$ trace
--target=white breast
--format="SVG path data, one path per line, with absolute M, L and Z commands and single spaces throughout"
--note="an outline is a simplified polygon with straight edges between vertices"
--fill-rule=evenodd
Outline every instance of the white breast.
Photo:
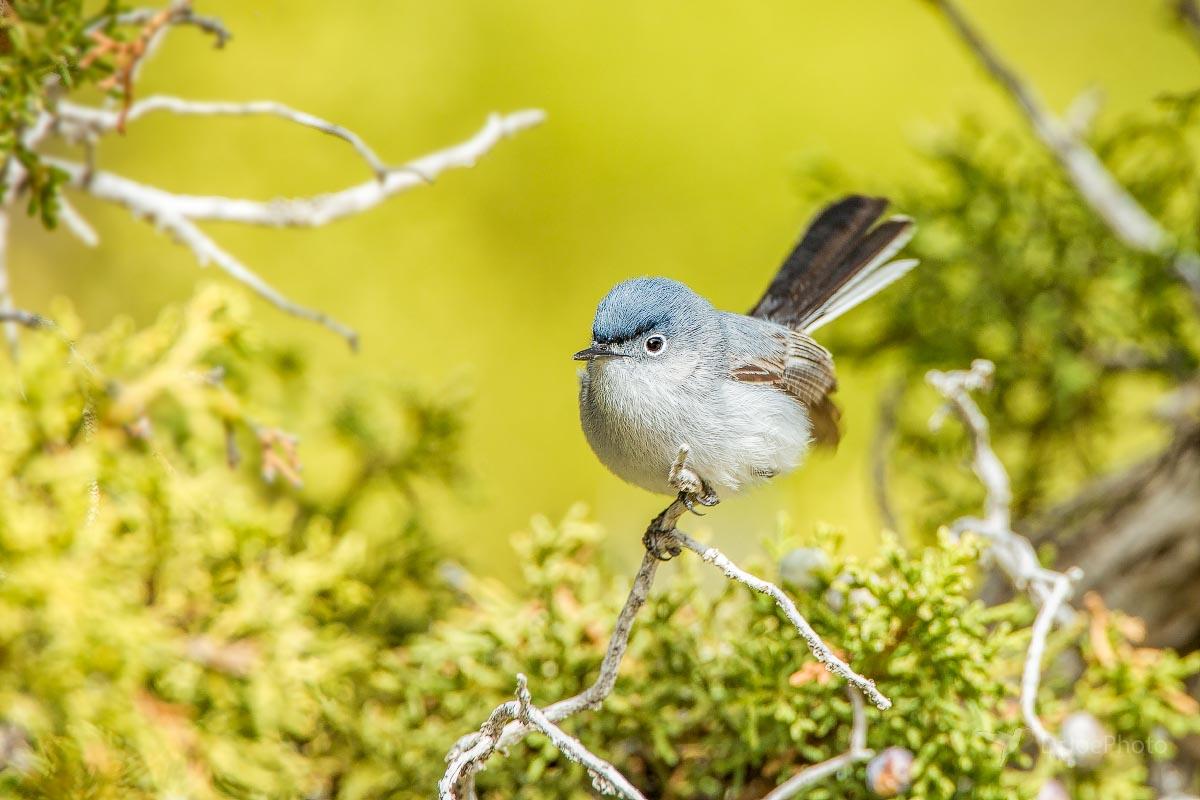
M 640 379 L 638 372 L 619 362 L 593 362 L 590 370 L 580 373 L 580 410 L 583 429 L 591 447 L 606 466 L 624 480 L 656 493 L 675 493 L 667 481 L 668 471 L 682 443 L 691 447 L 690 465 L 721 495 L 725 496 L 798 467 L 811 442 L 811 425 L 802 406 L 781 392 L 764 385 L 721 380 L 713 386 L 676 385 Z

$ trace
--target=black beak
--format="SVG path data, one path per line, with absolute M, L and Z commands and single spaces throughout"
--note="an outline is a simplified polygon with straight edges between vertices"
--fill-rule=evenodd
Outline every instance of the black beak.
M 593 345 L 593 346 L 575 353 L 572 358 L 575 360 L 585 360 L 590 361 L 598 358 L 619 357 L 625 357 L 626 354 L 614 351 L 608 345 Z

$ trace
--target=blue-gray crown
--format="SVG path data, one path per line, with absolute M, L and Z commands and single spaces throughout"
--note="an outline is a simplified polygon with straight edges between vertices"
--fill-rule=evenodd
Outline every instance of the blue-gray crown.
M 712 309 L 709 303 L 680 282 L 660 277 L 647 277 L 628 280 L 616 285 L 600 302 L 593 322 L 593 339 L 600 344 L 627 341 L 653 330 L 671 332 L 682 325 L 695 324 L 694 317 Z

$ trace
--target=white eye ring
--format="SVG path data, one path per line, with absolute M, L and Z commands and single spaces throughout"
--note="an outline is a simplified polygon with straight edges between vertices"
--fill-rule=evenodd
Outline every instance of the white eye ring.
M 656 334 L 647 338 L 644 342 L 644 348 L 646 352 L 652 355 L 659 355 L 665 350 L 666 342 L 665 338 L 660 335 Z

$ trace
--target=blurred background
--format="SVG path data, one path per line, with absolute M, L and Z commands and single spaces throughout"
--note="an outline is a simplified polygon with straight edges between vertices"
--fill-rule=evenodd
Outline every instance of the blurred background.
M 483 573 L 505 573 L 514 562 L 507 537 L 537 512 L 556 517 L 582 499 L 610 532 L 611 546 L 635 556 L 643 523 L 662 502 L 609 476 L 589 451 L 577 424 L 574 351 L 587 343 L 595 304 L 611 285 L 632 275 L 659 274 L 683 280 L 721 307 L 740 311 L 754 302 L 818 203 L 804 181 L 816 163 L 837 163 L 857 191 L 920 193 L 928 177 L 913 144 L 970 111 L 988 128 L 1023 131 L 1024 125 L 933 10 L 918 2 L 605 3 L 467 2 L 274 3 L 210 0 L 199 10 L 222 17 L 235 36 L 222 52 L 195 31 L 178 31 L 141 76 L 139 97 L 161 92 L 199 99 L 277 99 L 358 131 L 388 162 L 399 163 L 469 137 L 491 112 L 543 107 L 547 123 L 497 147 L 473 169 L 454 172 L 364 214 L 318 230 L 275 230 L 209 226 L 225 245 L 287 295 L 350 323 L 362 334 L 362 352 L 352 355 L 337 337 L 256 301 L 254 313 L 263 331 L 310 351 L 322 380 L 332 384 L 357 371 L 397 374 L 431 393 L 465 399 L 467 490 L 436 502 L 434 530 L 451 540 L 472 540 L 455 554 Z M 995 0 L 963 4 L 995 44 L 1059 111 L 1092 85 L 1104 88 L 1104 117 L 1146 107 L 1160 93 L 1193 87 L 1197 61 L 1186 40 L 1167 25 L 1167 8 L 1133 0 Z M 331 190 L 369 176 L 346 146 L 281 120 L 183 119 L 159 115 L 140 120 L 99 148 L 102 166 L 171 190 L 261 197 Z M 15 294 L 23 306 L 42 310 L 55 295 L 69 296 L 92 329 L 121 314 L 148 322 L 162 306 L 188 297 L 202 276 L 191 254 L 125 213 L 82 197 L 76 201 L 103 237 L 96 250 L 19 219 L 9 255 Z M 899 367 L 843 365 L 839 371 L 847 434 L 841 449 L 767 488 L 727 502 L 704 525 L 737 556 L 784 511 L 801 532 L 824 522 L 855 532 L 854 548 L 871 547 L 881 521 L 872 498 L 867 457 L 884 380 Z

